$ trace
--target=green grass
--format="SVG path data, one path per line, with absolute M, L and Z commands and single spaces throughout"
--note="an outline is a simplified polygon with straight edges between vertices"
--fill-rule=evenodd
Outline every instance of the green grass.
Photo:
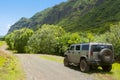
M 114 62 L 113 67 L 111 71 L 113 74 L 110 75 L 112 76 L 117 80 L 119 80 L 120 78 L 120 64 L 119 63 L 115 63 Z
M 7 43 L 4 41 L 0 41 L 0 47 L 4 45 L 5 44 Z
M 40 58 L 41 58 L 53 61 L 61 63 L 63 63 L 63 57 L 56 56 L 50 55 L 41 55 Z
M 16 57 L 12 55 L 4 54 L 4 52 L 0 51 L 0 80 L 25 80 L 25 76 L 24 75 L 21 66 L 20 68 L 21 64 L 20 66 L 19 62 Z
M 89 74 L 93 74 L 96 78 L 95 80 L 119 80 L 120 78 L 120 64 L 118 63 L 114 63 L 112 66 L 112 70 L 109 72 L 107 72 L 103 71 L 101 67 L 98 68 L 98 70 L 93 70 L 90 72 L 89 73 Z

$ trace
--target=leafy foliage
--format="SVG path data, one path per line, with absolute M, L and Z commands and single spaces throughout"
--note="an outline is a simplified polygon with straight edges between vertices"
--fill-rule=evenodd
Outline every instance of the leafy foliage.
M 107 35 L 107 41 L 113 44 L 114 48 L 115 48 L 115 52 L 118 54 L 119 53 L 120 55 L 120 28 L 119 30 L 120 26 L 120 21 L 118 24 L 112 25 L 111 24 L 110 31 Z
M 68 48 L 71 44 L 81 43 L 82 41 L 82 40 L 79 34 L 77 33 L 65 33 L 65 34 L 61 36 L 58 40 L 58 52 L 61 53 L 62 53 L 62 56 L 63 54 Z
M 104 34 L 99 35 L 98 34 L 94 40 L 96 42 L 103 42 L 112 43 L 115 50 L 115 54 L 120 54 L 120 28 L 119 30 L 120 26 L 120 22 L 116 24 L 111 24 L 110 26 L 110 30 L 109 31 L 104 33 Z
M 73 44 L 80 43 L 84 41 L 85 42 L 89 42 L 89 38 L 91 40 L 95 37 L 91 34 L 93 33 L 84 34 L 84 37 L 82 33 L 79 35 L 79 33 L 70 33 L 64 32 L 66 31 L 62 28 L 58 26 L 52 25 L 46 25 L 46 24 L 41 27 L 43 28 L 41 28 L 35 32 L 28 42 L 28 44 L 27 51 L 33 53 L 46 53 L 59 55 L 63 55 L 63 54 L 68 48 L 71 44 Z
M 6 41 L 9 46 L 10 49 L 15 49 L 19 52 L 24 52 L 26 51 L 32 53 L 45 53 L 59 55 L 63 55 L 63 54 L 68 48 L 71 44 L 73 44 L 85 42 L 89 42 L 91 39 L 91 42 L 94 38 L 93 34 L 91 33 L 80 33 L 80 34 L 76 32 L 77 33 L 68 33 L 61 27 L 55 25 L 51 25 L 45 24 L 40 28 L 33 34 L 33 31 L 29 29 L 24 28 L 20 30 L 16 30 L 13 32 L 7 35 L 5 38 Z
M 15 36 L 14 38 L 15 34 L 15 31 L 5 36 L 5 40 L 9 47 L 9 49 L 14 49 L 14 40 Z
M 116 23 L 118 24 L 114 24 L 110 25 L 110 30 L 102 34 L 95 34 L 87 32 L 81 33 L 83 32 L 75 33 L 71 33 L 67 32 L 61 27 L 55 25 L 51 25 L 45 24 L 38 30 L 33 34 L 33 31 L 29 30 L 31 31 L 25 29 L 17 30 L 12 33 L 11 33 L 5 37 L 5 39 L 7 43 L 11 49 L 17 49 L 19 51 L 25 52 L 25 49 L 27 52 L 36 53 L 45 53 L 59 55 L 63 55 L 63 53 L 68 49 L 68 45 L 69 46 L 72 44 L 87 42 L 95 42 L 108 43 L 112 43 L 115 50 L 115 54 L 118 55 L 120 50 L 120 33 L 119 26 L 120 28 L 120 23 Z
M 24 29 L 14 31 L 13 33 L 8 34 L 5 38 L 6 41 L 9 46 L 10 49 L 15 49 L 19 52 L 25 52 L 25 47 L 27 46 L 27 42 L 29 39 L 29 37 L 31 37 L 33 33 L 33 31 L 29 29 L 25 28 L 22 28 Z
M 56 49 L 58 43 L 57 42 L 57 41 L 61 36 L 65 34 L 64 28 L 63 30 L 61 27 L 60 27 L 52 25 L 46 25 L 46 24 L 41 27 L 43 28 L 41 28 L 35 32 L 35 33 L 30 39 L 28 42 L 28 49 L 30 52 L 39 53 L 37 52 L 44 53 L 55 53 L 56 52 L 57 54 Z
M 81 41 L 80 35 L 77 33 L 66 33 L 64 29 L 58 26 L 52 25 L 46 25 L 46 24 L 41 27 L 43 28 L 41 28 L 35 32 L 33 36 L 32 36 L 28 42 L 28 52 L 37 53 L 46 53 L 59 55 L 63 55 L 64 51 L 68 48 L 69 45 L 77 43 L 80 43 Z

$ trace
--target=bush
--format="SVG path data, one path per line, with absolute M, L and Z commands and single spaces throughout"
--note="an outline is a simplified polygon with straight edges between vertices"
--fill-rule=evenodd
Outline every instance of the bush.
M 41 28 L 35 32 L 28 42 L 28 47 L 27 48 L 29 52 L 34 53 L 52 53 L 57 54 L 56 48 L 58 43 L 57 41 L 61 36 L 65 34 L 64 28 L 63 30 L 61 27 L 60 27 L 53 25 L 46 25 L 46 24 L 41 27 L 43 28 Z
M 5 40 L 6 42 L 9 47 L 9 49 L 14 49 L 14 42 L 15 30 L 14 32 L 9 34 L 5 36 Z
M 62 55 L 63 57 L 63 53 L 68 49 L 68 47 L 72 44 L 80 43 L 81 42 L 81 38 L 78 33 L 67 33 L 65 34 L 60 37 L 59 37 L 58 41 L 58 45 L 57 45 L 58 47 L 58 51 L 56 52 L 59 52 L 61 56 Z
M 29 37 L 31 37 L 33 33 L 33 31 L 31 29 L 23 28 L 24 29 L 16 30 L 13 32 L 7 35 L 5 38 L 6 41 L 9 46 L 10 49 L 15 49 L 20 53 L 21 52 L 25 52 L 26 50 L 25 49 L 27 45 L 27 41 L 29 40 Z

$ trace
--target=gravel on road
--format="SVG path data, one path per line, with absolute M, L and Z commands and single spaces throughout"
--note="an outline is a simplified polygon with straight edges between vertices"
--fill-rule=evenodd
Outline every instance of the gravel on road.
M 26 78 L 26 80 L 96 80 L 95 76 L 91 74 L 85 73 L 83 73 L 78 70 L 69 68 L 70 67 L 66 67 L 61 63 L 56 62 L 40 58 L 39 56 L 41 55 L 37 54 L 39 55 L 35 54 L 15 54 L 18 58 L 23 66 L 22 66 L 25 72 Z

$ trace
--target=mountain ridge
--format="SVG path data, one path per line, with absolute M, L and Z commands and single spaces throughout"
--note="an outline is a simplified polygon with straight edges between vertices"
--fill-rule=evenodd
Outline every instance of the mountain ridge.
M 116 22 L 120 20 L 119 14 L 120 14 L 119 10 L 120 1 L 118 0 L 115 1 L 111 0 L 68 0 L 68 1 L 60 3 L 60 4 L 53 6 L 55 7 L 48 8 L 42 11 L 37 13 L 30 18 L 28 19 L 23 17 L 17 22 L 13 25 L 11 27 L 8 32 L 9 33 L 13 31 L 13 30 L 20 29 L 24 27 L 30 28 L 34 30 L 35 30 L 40 27 L 44 24 L 52 24 L 62 26 L 66 31 L 75 32 L 85 31 L 96 32 L 101 33 L 107 30 L 109 30 L 109 24 Z M 118 9 L 116 9 L 117 7 Z

